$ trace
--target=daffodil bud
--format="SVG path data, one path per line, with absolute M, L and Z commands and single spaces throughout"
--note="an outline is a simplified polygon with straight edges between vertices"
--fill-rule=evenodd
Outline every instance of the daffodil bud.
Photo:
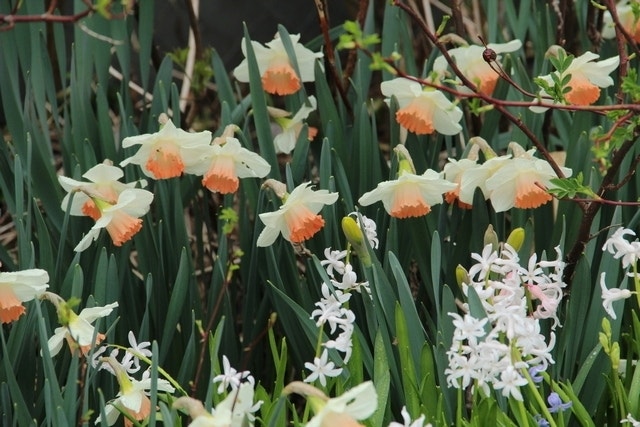
M 506 243 L 517 251 L 521 248 L 525 238 L 525 231 L 522 227 L 518 227 L 511 232 L 508 237 Z
M 620 364 L 620 347 L 618 342 L 613 342 L 611 346 L 610 354 L 609 355 L 612 366 L 612 369 L 617 372 Z
M 459 263 L 455 270 L 455 275 L 458 286 L 462 287 L 463 284 L 467 284 L 470 283 L 470 279 L 468 273 L 468 271 L 461 265 Z
M 510 142 L 508 146 L 514 158 L 526 156 L 527 158 L 531 156 L 527 156 L 527 152 L 521 145 L 516 142 Z
M 280 198 L 284 200 L 288 194 L 286 190 L 286 185 L 283 183 L 274 179 L 267 179 L 262 185 L 263 189 L 269 188 Z
M 492 149 L 484 138 L 476 136 L 469 139 L 469 144 L 474 144 L 479 146 L 484 155 L 487 160 L 498 156 L 493 149 Z
M 342 219 L 342 228 L 346 238 L 364 265 L 368 267 L 372 264 L 370 255 L 365 243 L 365 237 L 361 229 L 355 219 L 349 216 L 347 216 Z
M 408 172 L 414 174 L 416 173 L 414 165 L 411 157 L 408 151 L 404 145 L 399 145 L 394 148 L 394 152 L 395 152 L 398 158 L 398 164 L 399 162 L 398 171 L 398 176 L 402 175 L 403 172 Z
M 499 242 L 497 234 L 491 224 L 490 223 L 485 232 L 484 237 L 484 246 L 491 244 L 494 251 L 498 251 Z

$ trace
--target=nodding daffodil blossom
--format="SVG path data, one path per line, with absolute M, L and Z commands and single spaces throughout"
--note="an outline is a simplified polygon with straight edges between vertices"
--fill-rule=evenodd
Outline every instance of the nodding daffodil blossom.
M 298 91 L 301 87 L 301 82 L 309 82 L 314 81 L 315 77 L 314 71 L 316 60 L 323 57 L 323 53 L 315 53 L 305 47 L 299 42 L 300 34 L 291 34 L 290 37 L 293 48 L 298 69 L 300 76 L 296 71 L 281 39 L 277 36 L 265 46 L 255 41 L 251 42 L 260 74 L 263 88 L 268 93 L 278 95 L 289 95 Z M 248 62 L 246 58 L 234 69 L 233 74 L 238 81 L 249 82 L 249 71 Z M 242 53 L 247 57 L 247 40 L 243 38 L 241 44 Z
M 109 160 L 104 161 L 106 162 L 94 166 L 81 176 L 89 181 L 79 181 L 63 176 L 58 176 L 58 181 L 62 187 L 67 193 L 63 199 L 61 205 L 62 210 L 66 212 L 71 194 L 74 193 L 69 210 L 69 215 L 80 216 L 91 216 L 90 214 L 96 207 L 91 197 L 98 198 L 112 204 L 116 203 L 121 192 L 127 189 L 135 187 L 139 184 L 141 188 L 146 186 L 146 181 L 142 180 L 137 182 L 127 183 L 123 183 L 119 181 L 125 174 L 118 166 L 113 166 Z
M 367 206 L 382 200 L 385 210 L 392 216 L 398 218 L 419 217 L 429 213 L 432 206 L 443 202 L 443 194 L 456 188 L 456 184 L 447 181 L 438 173 L 430 169 L 426 170 L 421 176 L 416 174 L 409 154 L 403 146 L 397 146 L 395 150 L 399 157 L 399 175 L 397 179 L 379 183 L 375 189 L 364 194 L 359 198 L 358 203 L 363 206 Z
M 154 133 L 128 137 L 122 141 L 122 148 L 140 145 L 138 151 L 132 156 L 122 161 L 119 166 L 124 166 L 130 163 L 139 165 L 146 176 L 156 179 L 166 179 L 181 176 L 187 168 L 199 161 L 202 153 L 202 148 L 208 147 L 211 141 L 211 132 L 207 131 L 195 132 L 187 132 L 176 127 L 166 115 L 162 114 L 159 119 L 162 128 Z
M 603 307 L 606 312 L 612 319 L 616 319 L 617 317 L 612 305 L 614 301 L 623 300 L 628 298 L 634 293 L 628 289 L 612 288 L 607 288 L 606 283 L 606 273 L 601 273 L 600 282 L 602 303 Z
M 29 301 L 41 296 L 45 292 L 48 287 L 49 277 L 47 271 L 40 269 L 28 269 L 15 272 L 0 272 L 0 322 L 5 323 L 10 323 L 17 320 L 26 310 L 22 303 Z
M 463 75 L 476 85 L 477 91 L 486 95 L 492 95 L 499 78 L 498 73 L 489 65 L 484 55 L 488 48 L 496 54 L 513 52 L 521 48 L 522 44 L 521 41 L 516 39 L 506 43 L 491 43 L 485 46 L 473 45 L 464 46 L 448 50 L 448 54 L 454 59 L 456 65 Z M 433 70 L 442 76 L 447 72 L 448 64 L 444 57 L 440 56 L 434 61 Z M 498 57 L 491 59 L 494 61 L 499 61 Z M 470 91 L 465 86 L 462 91 Z
M 638 7 L 640 5 L 637 0 L 622 0 L 617 3 L 616 8 L 616 14 L 621 25 L 633 39 L 636 43 L 640 43 L 640 18 L 634 14 L 634 7 Z M 612 39 L 616 37 L 615 26 L 610 11 L 606 10 L 603 16 L 603 28 L 601 33 L 603 38 L 608 39 Z
M 66 339 L 73 354 L 79 349 L 82 354 L 86 356 L 94 345 L 99 345 L 101 341 L 105 338 L 105 334 L 96 333 L 92 323 L 99 318 L 108 316 L 118 306 L 117 302 L 112 303 L 105 306 L 100 306 L 83 309 L 78 315 L 73 311 L 68 303 L 61 301 L 61 297 L 46 292 L 45 296 L 55 304 L 57 309 L 59 320 L 62 326 L 55 329 L 54 334 L 48 341 L 48 346 L 51 357 L 57 355 L 62 347 L 63 341 Z
M 518 145 L 511 142 L 510 147 L 514 148 L 514 157 L 506 162 L 486 180 L 486 188 L 489 193 L 489 197 L 496 212 L 505 211 L 513 207 L 525 209 L 538 207 L 552 200 L 552 197 L 545 189 L 551 186 L 551 179 L 558 177 L 548 161 L 534 157 L 535 148 L 526 152 Z M 571 176 L 572 169 L 562 167 L 565 176 Z
M 433 88 L 423 86 L 418 82 L 405 78 L 397 78 L 381 83 L 381 91 L 388 101 L 394 95 L 398 102 L 399 108 L 395 116 L 397 122 L 409 131 L 419 134 L 431 134 L 435 132 L 447 135 L 456 135 L 463 129 L 459 123 L 462 117 L 462 110 L 447 99 L 443 93 Z
M 318 214 L 325 205 L 331 205 L 337 201 L 339 193 L 331 193 L 327 190 L 319 190 L 315 191 L 311 189 L 311 183 L 304 183 L 297 186 L 289 195 L 282 190 L 276 190 L 284 202 L 277 211 L 259 214 L 260 219 L 266 226 L 257 238 L 257 246 L 265 247 L 271 245 L 280 233 L 287 240 L 293 243 L 301 243 L 316 234 L 324 225 L 324 219 Z M 285 185 L 272 180 L 267 180 L 263 186 L 276 187 Z
M 316 110 L 317 103 L 314 96 L 309 96 L 308 101 L 309 105 L 306 104 L 302 105 L 292 118 L 287 118 L 292 114 L 287 111 L 272 107 L 267 107 L 268 112 L 275 122 L 274 129 L 276 133 L 274 141 L 275 148 L 277 153 L 289 154 L 294 148 L 303 126 L 303 122 L 308 116 L 312 112 Z M 317 129 L 313 127 L 308 127 L 308 139 L 312 140 L 317 133 Z
M 570 74 L 571 77 L 567 85 L 570 89 L 564 96 L 568 103 L 574 105 L 590 105 L 597 101 L 600 96 L 600 88 L 604 88 L 613 85 L 614 81 L 609 75 L 612 71 L 616 69 L 620 60 L 619 56 L 612 57 L 601 61 L 595 61 L 600 56 L 591 52 L 586 52 L 580 56 L 575 58 L 563 73 L 556 71 L 553 73 L 561 80 Z M 550 85 L 554 84 L 551 74 L 539 77 Z M 543 107 L 533 106 L 529 108 L 534 112 L 544 112 L 547 108 Z M 541 96 L 550 96 L 543 89 L 539 92 Z
M 98 238 L 101 229 L 106 228 L 115 246 L 120 246 L 131 239 L 142 227 L 142 219 L 139 218 L 146 214 L 154 197 L 152 193 L 146 190 L 135 188 L 128 188 L 120 193 L 115 204 L 97 197 L 91 197 L 91 203 L 86 204 L 84 209 L 86 215 L 97 221 L 91 229 L 83 238 L 74 249 L 78 253 L 88 248 L 90 244 Z
M 112 357 L 107 357 L 102 359 L 110 364 L 116 375 L 120 388 L 116 398 L 106 404 L 104 410 L 106 417 L 106 422 L 109 426 L 114 425 L 121 413 L 125 413 L 137 421 L 141 421 L 147 419 L 151 413 L 151 402 L 148 395 L 150 394 L 152 386 L 151 378 L 146 378 L 139 380 L 129 377 L 125 369 Z M 156 387 L 158 391 L 170 393 L 176 392 L 174 388 L 166 379 L 157 379 Z M 134 425 L 129 419 L 125 419 L 124 424 L 126 427 Z M 101 414 L 95 421 L 96 425 L 102 422 Z
M 236 192 L 239 186 L 239 178 L 246 178 L 250 177 L 261 178 L 266 176 L 272 168 L 267 161 L 257 154 L 243 147 L 238 139 L 228 136 L 224 138 L 216 138 L 213 144 L 203 151 L 203 156 L 198 164 L 190 168 L 189 172 L 198 175 L 203 175 L 202 184 L 211 191 L 227 194 Z
M 444 178 L 448 181 L 456 184 L 456 188 L 450 191 L 445 194 L 445 199 L 447 203 L 452 204 L 456 202 L 460 208 L 468 209 L 472 209 L 472 204 L 463 202 L 460 198 L 461 183 L 464 176 L 467 171 L 481 167 L 476 161 L 468 158 L 464 158 L 459 160 L 451 159 L 444 165 L 443 172 Z
M 255 404 L 253 403 L 254 393 L 253 385 L 249 383 L 244 383 L 236 390 L 231 391 L 225 399 L 221 402 L 210 412 L 206 410 L 201 402 L 195 399 L 184 396 L 175 400 L 173 404 L 173 408 L 185 410 L 193 420 L 187 427 L 250 427 L 254 425 L 255 418 L 254 413 L 261 406 L 263 402 L 259 401 Z
M 287 395 L 293 393 L 304 395 L 315 414 L 313 418 L 306 424 L 306 427 L 351 426 L 362 426 L 357 421 L 366 419 L 374 413 L 378 404 L 377 394 L 373 383 L 369 381 L 360 384 L 347 391 L 338 397 L 330 398 L 313 386 L 298 381 L 294 381 L 286 386 L 283 390 L 283 394 Z

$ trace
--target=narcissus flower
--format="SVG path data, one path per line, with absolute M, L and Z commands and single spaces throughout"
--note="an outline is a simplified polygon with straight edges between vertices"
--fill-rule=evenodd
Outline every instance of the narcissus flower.
M 116 398 L 106 404 L 104 410 L 106 417 L 106 423 L 110 426 L 116 422 L 122 412 L 126 413 L 134 419 L 140 421 L 147 419 L 152 411 L 151 402 L 148 395 L 150 394 L 152 386 L 151 378 L 144 378 L 140 381 L 130 377 L 122 366 L 112 357 L 102 358 L 110 364 L 116 375 L 120 388 Z M 173 393 L 175 390 L 166 379 L 157 379 L 157 391 Z M 133 424 L 129 419 L 125 418 L 124 423 L 125 427 L 131 427 Z M 102 420 L 101 415 L 96 418 L 95 425 L 99 424 Z
M 5 323 L 10 323 L 16 320 L 25 312 L 25 308 L 22 303 L 32 300 L 42 295 L 48 287 L 49 277 L 47 271 L 40 269 L 30 269 L 26 270 L 13 272 L 0 272 L 0 322 Z
M 296 61 L 300 75 L 297 74 L 291 60 L 288 56 L 282 41 L 278 36 L 264 46 L 256 41 L 251 41 L 261 77 L 263 89 L 270 94 L 281 95 L 289 95 L 298 91 L 301 87 L 301 82 L 310 82 L 315 80 L 314 69 L 316 60 L 323 57 L 323 53 L 315 53 L 305 47 L 299 42 L 300 34 L 291 34 L 290 38 L 292 43 Z M 234 77 L 241 82 L 249 82 L 249 70 L 247 58 L 233 70 Z M 247 57 L 246 39 L 242 38 L 241 48 L 245 58 Z
M 211 141 L 211 133 L 206 131 L 191 133 L 175 127 L 174 123 L 164 113 L 158 118 L 162 128 L 157 132 L 124 138 L 121 147 L 126 148 L 135 145 L 141 145 L 136 154 L 122 161 L 119 166 L 124 166 L 130 163 L 139 165 L 146 176 L 156 179 L 166 179 L 180 176 L 186 168 L 198 162 L 201 155 L 201 148 L 208 147 Z
M 225 194 L 234 193 L 239 188 L 239 178 L 255 177 L 260 178 L 265 177 L 271 169 L 269 163 L 257 154 L 243 147 L 237 138 L 229 136 L 222 138 L 216 138 L 213 144 L 203 151 L 203 155 L 200 162 L 189 169 L 189 172 L 198 175 L 203 175 L 202 184 L 211 191 Z
M 275 122 L 273 127 L 276 134 L 274 138 L 276 153 L 280 153 L 289 154 L 294 148 L 300 133 L 303 127 L 303 122 L 311 112 L 315 111 L 317 103 L 314 95 L 308 98 L 309 105 L 305 104 L 298 110 L 292 118 L 287 118 L 292 114 L 287 111 L 272 107 L 267 107 L 269 113 Z M 317 135 L 317 129 L 313 127 L 308 127 L 308 139 L 311 140 Z
M 97 222 L 74 249 L 77 253 L 84 250 L 99 236 L 100 229 L 106 228 L 116 246 L 120 246 L 127 241 L 141 229 L 142 223 L 140 217 L 147 213 L 154 195 L 148 191 L 137 188 L 132 188 L 137 182 L 125 184 L 118 181 L 123 175 L 122 169 L 105 163 L 97 165 L 92 168 L 83 175 L 89 182 L 78 181 L 62 176 L 58 177 L 60 184 L 68 193 L 62 201 L 61 206 L 64 211 L 69 207 L 69 215 L 90 217 Z M 75 193 L 70 206 L 68 206 L 71 193 Z M 147 184 L 142 180 L 142 185 Z
M 436 132 L 447 135 L 454 135 L 459 133 L 462 129 L 459 123 L 462 117 L 461 109 L 448 100 L 443 93 L 435 89 L 428 87 L 423 88 L 420 83 L 404 78 L 397 78 L 392 80 L 381 83 L 381 92 L 388 98 L 395 96 L 398 102 L 399 108 L 396 114 L 396 121 L 406 129 L 417 134 L 429 134 Z
M 382 182 L 374 189 L 364 194 L 359 198 L 358 203 L 363 206 L 367 206 L 382 200 L 385 210 L 392 216 L 398 218 L 419 217 L 429 213 L 432 206 L 443 202 L 443 193 L 457 189 L 456 184 L 447 181 L 438 173 L 432 170 L 427 170 L 421 175 L 416 174 L 407 150 L 403 146 L 399 146 L 394 149 L 400 157 L 398 179 Z
M 622 26 L 631 36 L 636 43 L 640 43 L 640 20 L 634 13 L 633 8 L 638 6 L 638 0 L 624 0 L 618 2 L 616 6 L 616 11 L 619 21 Z M 611 39 L 615 38 L 615 24 L 611 16 L 611 13 L 607 10 L 603 16 L 603 21 L 602 38 Z
M 282 188 L 284 184 L 269 180 L 262 186 L 277 187 L 276 192 L 284 202 L 277 211 L 259 214 L 260 220 L 265 224 L 265 228 L 258 237 L 257 246 L 265 247 L 273 244 L 279 234 L 293 243 L 301 243 L 316 234 L 324 225 L 324 219 L 318 214 L 324 205 L 330 205 L 336 202 L 338 198 L 338 193 L 331 193 L 327 190 L 319 190 L 315 191 L 311 189 L 311 183 L 304 183 L 298 186 L 288 195 Z
M 485 60 L 483 55 L 486 49 L 490 49 L 497 54 L 513 52 L 521 48 L 522 44 L 521 41 L 516 39 L 506 43 L 491 43 L 486 46 L 472 45 L 455 48 L 448 51 L 449 55 L 455 60 L 456 65 L 465 77 L 472 81 L 476 86 L 478 91 L 487 95 L 492 95 L 499 78 L 498 73 Z M 433 66 L 433 70 L 442 76 L 446 73 L 448 66 L 446 59 L 442 56 L 435 59 Z M 499 57 L 494 60 L 499 61 Z M 468 90 L 466 87 L 462 90 Z
M 377 394 L 374 386 L 372 382 L 368 381 L 358 385 L 347 391 L 340 396 L 333 398 L 329 398 L 317 388 L 304 383 L 295 381 L 287 385 L 283 390 L 283 394 L 287 395 L 293 393 L 304 395 L 312 408 L 315 414 L 313 418 L 306 424 L 306 427 L 345 426 L 363 426 L 356 421 L 363 420 L 371 416 L 376 410 L 378 404 Z
M 552 200 L 552 196 L 544 189 L 551 186 L 551 179 L 558 177 L 550 164 L 546 160 L 534 158 L 535 148 L 526 152 L 518 145 L 512 142 L 510 146 L 515 156 L 499 168 L 486 182 L 486 188 L 489 193 L 489 197 L 496 212 L 505 211 L 513 207 L 525 209 L 538 207 Z M 562 170 L 565 176 L 571 176 L 572 170 L 563 166 Z
M 94 345 L 99 345 L 101 341 L 105 338 L 105 334 L 96 333 L 92 323 L 99 318 L 108 316 L 118 305 L 117 301 L 102 307 L 98 306 L 84 309 L 78 314 L 73 311 L 68 303 L 61 301 L 60 297 L 47 293 L 50 299 L 56 306 L 60 323 L 64 325 L 55 329 L 54 334 L 48 341 L 48 347 L 51 356 L 56 356 L 61 349 L 63 342 L 66 338 L 72 353 L 79 349 L 82 354 L 86 356 Z
M 460 191 L 462 179 L 467 171 L 480 167 L 480 165 L 474 160 L 468 158 L 464 158 L 459 160 L 451 159 L 444 165 L 443 172 L 444 178 L 448 181 L 456 184 L 456 188 L 447 192 L 445 195 L 445 199 L 447 203 L 452 204 L 457 201 L 459 208 L 469 209 L 472 207 L 472 203 L 466 203 L 460 200 Z
M 234 427 L 254 426 L 255 417 L 254 412 L 257 411 L 263 402 L 259 401 L 253 404 L 254 392 L 253 385 L 249 383 L 244 383 L 236 390 L 234 390 L 210 412 L 206 410 L 201 402 L 195 399 L 184 396 L 175 400 L 173 404 L 173 408 L 185 410 L 193 420 L 188 427 L 219 427 L 223 426 Z
M 597 101 L 600 96 L 600 88 L 605 88 L 612 85 L 615 81 L 608 75 L 619 66 L 619 56 L 612 57 L 601 61 L 595 61 L 600 56 L 591 52 L 586 52 L 580 56 L 575 58 L 563 73 L 554 72 L 561 81 L 565 76 L 570 75 L 570 80 L 567 85 L 570 89 L 564 96 L 567 102 L 574 105 L 590 105 Z M 539 77 L 551 85 L 554 84 L 551 74 Z M 529 108 L 535 112 L 544 112 L 547 108 L 534 106 Z M 540 96 L 548 96 L 545 90 L 541 90 Z

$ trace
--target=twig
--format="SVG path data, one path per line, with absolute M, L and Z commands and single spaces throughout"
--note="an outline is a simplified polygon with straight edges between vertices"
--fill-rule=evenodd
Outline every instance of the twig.
M 184 113 L 186 109 L 189 99 L 189 94 L 191 89 L 191 85 L 196 58 L 199 58 L 201 46 L 200 35 L 198 22 L 199 6 L 199 0 L 185 0 L 185 3 L 188 14 L 190 25 L 188 40 L 188 49 L 185 67 L 185 77 L 182 84 L 179 103 L 181 113 Z
M 325 56 L 328 68 L 334 84 L 349 114 L 352 115 L 353 111 L 340 77 L 337 72 L 335 62 L 333 43 L 329 34 L 329 24 L 325 4 L 325 0 L 314 0 L 318 15 L 321 29 L 325 43 Z

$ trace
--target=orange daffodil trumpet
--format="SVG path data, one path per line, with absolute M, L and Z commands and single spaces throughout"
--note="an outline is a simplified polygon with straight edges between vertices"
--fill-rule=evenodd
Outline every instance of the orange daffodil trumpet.
M 448 50 L 448 54 L 455 60 L 456 65 L 463 75 L 476 85 L 478 92 L 488 95 L 492 94 L 499 79 L 499 74 L 489 64 L 485 59 L 483 55 L 486 49 L 490 49 L 497 54 L 513 52 L 521 48 L 522 44 L 521 41 L 516 39 L 506 43 L 491 43 L 485 46 L 474 45 L 464 46 Z M 433 66 L 433 70 L 439 75 L 444 76 L 447 72 L 448 64 L 445 57 L 441 56 L 435 59 Z M 466 92 L 471 90 L 462 86 L 461 91 Z M 499 61 L 498 57 L 495 61 Z
M 636 43 L 640 43 L 640 18 L 634 15 L 632 4 L 638 5 L 638 0 L 624 0 L 618 2 L 616 6 L 616 11 L 619 21 L 622 26 L 631 36 Z M 603 22 L 602 37 L 606 39 L 612 39 L 616 37 L 615 28 L 615 24 L 610 13 L 607 9 L 603 16 Z
M 222 135 L 214 139 L 212 144 L 203 149 L 200 161 L 188 169 L 190 173 L 204 176 L 201 183 L 211 191 L 225 194 L 234 193 L 239 188 L 239 178 L 256 177 L 261 178 L 267 176 L 271 168 L 268 162 L 257 154 L 242 147 L 239 140 L 233 137 L 234 132 L 239 128 L 234 125 L 228 125 Z
M 571 89 L 563 95 L 567 102 L 572 105 L 589 105 L 595 103 L 600 96 L 600 88 L 605 88 L 613 85 L 614 80 L 608 75 L 618 67 L 620 59 L 618 55 L 601 61 L 595 61 L 600 56 L 591 52 L 586 52 L 580 56 L 573 59 L 568 67 L 561 73 L 557 71 L 553 73 L 558 77 L 560 81 L 567 76 L 570 76 L 570 80 L 566 86 Z M 551 74 L 538 77 L 550 85 L 554 84 Z M 548 108 L 544 107 L 532 106 L 530 110 L 537 113 L 545 112 Z M 554 46 L 548 50 L 550 55 L 556 55 L 558 50 L 563 48 Z M 539 96 L 550 96 L 543 88 L 539 93 Z
M 398 179 L 381 182 L 375 189 L 364 194 L 359 198 L 358 203 L 363 206 L 367 206 L 382 200 L 385 210 L 392 216 L 398 218 L 419 217 L 429 213 L 432 206 L 443 202 L 443 194 L 456 188 L 456 184 L 447 181 L 438 173 L 432 170 L 427 170 L 421 175 L 417 175 L 408 152 L 404 146 L 400 145 L 394 149 L 399 159 Z
M 70 193 L 74 192 L 74 197 L 71 203 L 69 214 L 77 216 L 88 216 L 97 222 L 73 250 L 77 252 L 85 250 L 99 235 L 101 229 L 106 228 L 115 246 L 120 246 L 132 238 L 142 227 L 141 217 L 147 213 L 153 198 L 153 194 L 145 189 L 133 188 L 137 183 L 125 184 L 117 181 L 124 176 L 122 170 L 107 163 L 95 165 L 82 176 L 90 181 L 88 182 L 77 181 L 63 176 L 58 177 L 59 183 L 68 193 L 60 205 L 65 212 L 69 204 Z
M 317 103 L 314 96 L 309 96 L 307 104 L 302 105 L 292 118 L 287 118 L 292 114 L 284 110 L 272 107 L 267 107 L 268 112 L 275 122 L 274 127 L 274 131 L 276 134 L 274 138 L 274 142 L 276 153 L 290 154 L 294 148 L 300 133 L 303 127 L 303 120 L 307 119 L 308 115 L 312 112 L 316 110 Z M 308 127 L 308 139 L 313 140 L 317 133 L 317 129 L 313 127 Z
M 13 272 L 0 272 L 0 323 L 10 323 L 16 321 L 26 310 L 22 303 L 30 301 L 43 295 L 48 287 L 49 277 L 47 271 L 40 269 L 30 269 L 26 270 Z
M 338 198 L 338 193 L 331 193 L 327 190 L 312 190 L 309 182 L 298 185 L 290 194 L 286 193 L 286 188 L 283 183 L 270 179 L 263 184 L 263 188 L 270 188 L 282 199 L 283 203 L 277 211 L 259 214 L 260 219 L 266 226 L 257 238 L 257 246 L 264 247 L 273 244 L 279 234 L 292 243 L 301 243 L 316 234 L 324 225 L 324 219 L 318 214 L 325 205 L 330 205 L 336 202 Z
M 395 115 L 396 121 L 403 127 L 409 131 L 419 135 L 437 132 L 446 135 L 457 135 L 462 129 L 459 123 L 462 117 L 462 110 L 447 99 L 443 93 L 431 87 L 424 87 L 418 82 L 405 78 L 397 78 L 380 83 L 382 94 L 387 97 L 385 101 L 389 103 L 391 97 L 396 97 L 399 107 Z
M 256 41 L 251 41 L 251 45 L 254 51 L 260 74 L 263 88 L 267 93 L 278 95 L 290 95 L 298 91 L 301 87 L 303 82 L 310 82 L 315 80 L 314 68 L 316 60 L 323 57 L 323 53 L 316 53 L 306 48 L 299 42 L 300 34 L 292 34 L 290 37 L 293 48 L 298 69 L 300 75 L 298 75 L 289 57 L 282 41 L 277 35 L 272 41 L 266 43 L 266 47 Z M 242 82 L 249 82 L 249 71 L 248 62 L 245 58 L 233 71 L 235 78 Z M 242 53 L 247 57 L 247 40 L 243 38 L 241 44 Z
M 503 164 L 486 182 L 486 189 L 490 194 L 489 198 L 496 212 L 505 211 L 513 207 L 525 209 L 538 207 L 552 200 L 552 196 L 545 189 L 551 186 L 550 180 L 558 177 L 548 161 L 534 157 L 535 149 L 526 151 L 519 145 L 513 142 L 509 145 L 513 154 L 513 158 Z M 561 167 L 563 174 L 568 177 L 572 174 L 572 169 Z
M 138 151 L 132 156 L 124 160 L 119 165 L 123 167 L 130 163 L 139 165 L 146 176 L 156 179 L 164 179 L 182 176 L 185 170 L 200 160 L 202 149 L 208 147 L 211 141 L 211 132 L 206 131 L 191 133 L 175 127 L 172 121 L 163 112 L 158 119 L 162 129 L 154 133 L 128 137 L 122 141 L 122 148 L 140 145 Z

